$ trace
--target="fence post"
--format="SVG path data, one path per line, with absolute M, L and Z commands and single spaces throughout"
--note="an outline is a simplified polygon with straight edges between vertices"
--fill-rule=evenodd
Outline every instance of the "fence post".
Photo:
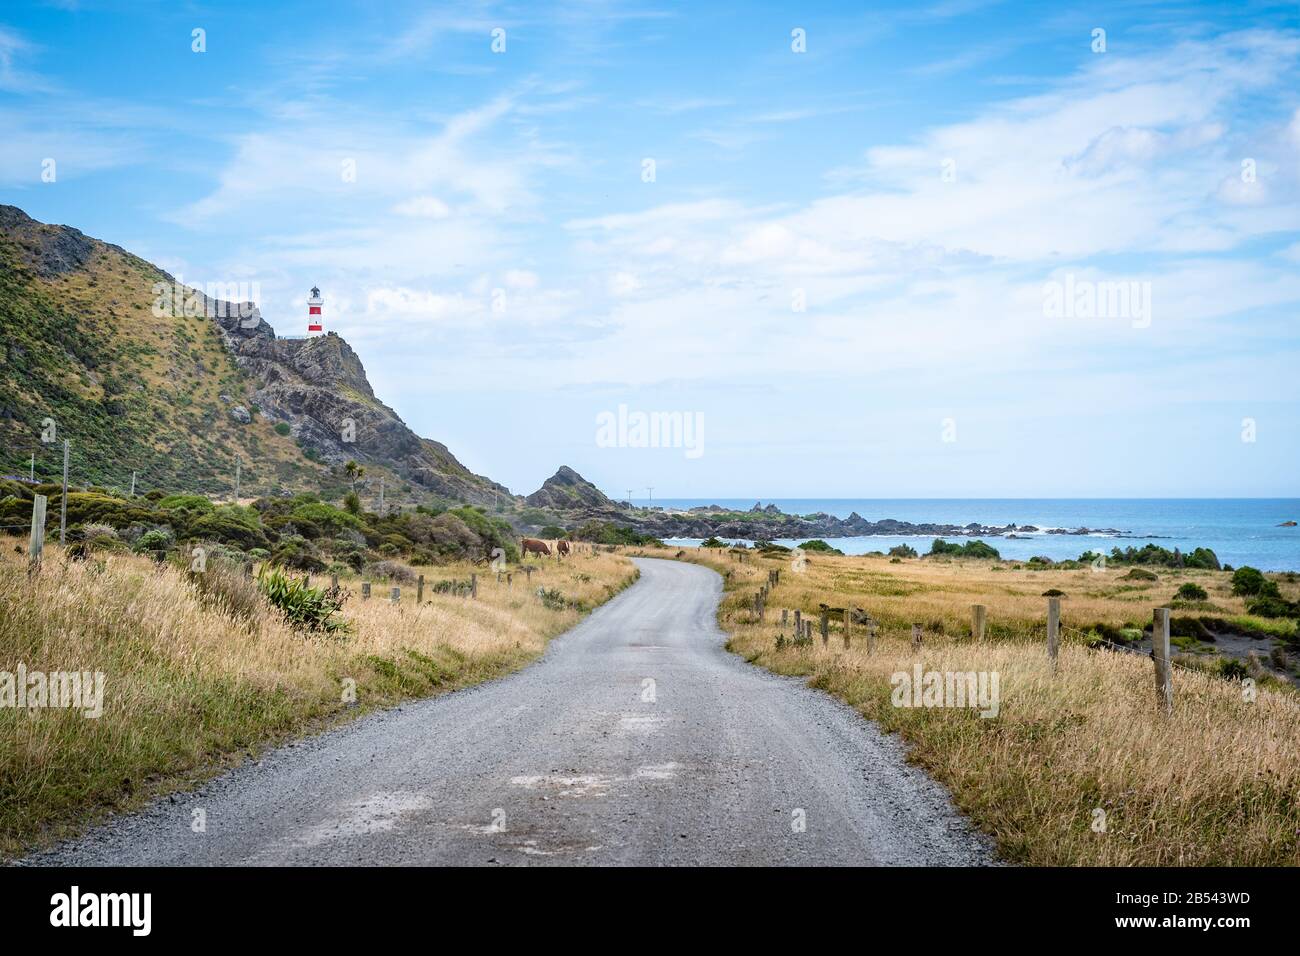
M 977 642 L 982 642 L 985 636 L 986 616 L 986 606 L 978 604 L 972 606 L 972 633 L 973 639 Z
M 843 615 L 843 641 L 845 649 L 849 649 L 851 640 L 851 609 L 845 608 Z
M 1053 597 L 1048 599 L 1047 626 L 1047 653 L 1054 671 L 1057 666 L 1059 640 L 1060 598 Z
M 830 612 L 826 609 L 822 609 L 820 616 L 820 632 L 822 640 L 824 646 L 827 645 L 829 637 L 829 620 Z
M 782 608 L 781 624 L 783 628 L 787 626 L 788 618 L 788 608 Z
M 337 590 L 339 586 L 339 578 L 337 573 L 331 573 L 331 589 Z
M 796 609 L 794 612 L 794 626 L 796 635 L 802 640 L 804 630 L 803 627 L 803 623 L 800 609 Z
M 506 581 L 508 589 L 512 587 L 512 572 L 506 572 Z
M 66 437 L 63 441 L 63 470 L 61 504 L 60 530 L 59 541 L 61 547 L 66 544 L 66 525 L 69 463 L 70 447 L 70 442 Z
M 371 586 L 370 582 L 363 582 L 361 588 L 361 596 L 363 600 L 368 600 L 371 595 Z
M 923 626 L 917 622 L 912 625 L 912 646 L 914 652 L 921 648 L 923 639 Z
M 425 582 L 425 578 L 423 574 L 419 574 L 417 582 L 417 605 L 423 603 L 423 597 Z
M 1173 705 L 1172 678 L 1172 665 L 1170 657 L 1170 608 L 1155 608 L 1154 613 L 1152 640 L 1152 652 L 1155 668 L 1155 680 L 1157 692 L 1157 701 L 1160 711 L 1167 716 L 1172 715 Z
M 876 638 L 877 625 L 874 620 L 868 622 L 867 626 L 868 636 L 868 654 L 874 653 Z
M 476 573 L 471 573 L 470 590 L 470 597 L 476 599 L 477 597 L 477 577 Z
M 43 495 L 35 495 L 33 501 L 32 521 L 29 542 L 29 566 L 34 569 L 39 568 L 42 559 L 45 535 L 45 528 L 47 505 L 47 497 Z
M 393 586 L 391 589 L 390 596 L 391 602 L 395 605 L 400 603 L 400 586 Z

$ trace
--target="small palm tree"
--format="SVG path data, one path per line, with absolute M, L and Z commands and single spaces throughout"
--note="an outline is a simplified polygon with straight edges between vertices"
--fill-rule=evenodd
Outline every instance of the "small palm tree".
M 353 493 L 355 493 L 357 481 L 365 475 L 365 468 L 357 463 L 355 460 L 350 460 L 345 463 L 344 470 L 346 475 L 350 481 Z

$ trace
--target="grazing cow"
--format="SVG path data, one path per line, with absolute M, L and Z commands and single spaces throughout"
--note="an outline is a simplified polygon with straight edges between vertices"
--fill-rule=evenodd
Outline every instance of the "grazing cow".
M 570 545 L 568 541 L 561 539 L 557 541 L 556 547 L 558 555 L 568 556 L 571 552 Z
M 550 555 L 551 551 L 546 542 L 538 539 L 527 538 L 523 538 L 521 542 L 521 549 L 525 558 L 528 554 L 541 554 Z

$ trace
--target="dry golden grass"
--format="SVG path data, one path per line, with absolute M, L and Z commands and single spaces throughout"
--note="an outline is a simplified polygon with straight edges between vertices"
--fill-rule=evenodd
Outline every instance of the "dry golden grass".
M 45 568 L 30 582 L 12 537 L 0 542 L 0 671 L 14 672 L 21 662 L 31 671 L 102 671 L 106 674 L 103 716 L 90 720 L 74 710 L 0 708 L 0 854 L 13 855 L 31 844 L 67 835 L 104 811 L 124 809 L 214 772 L 269 744 L 408 697 L 427 696 L 500 675 L 540 655 L 549 640 L 636 578 L 633 566 L 619 554 L 582 555 L 559 564 L 541 561 L 530 591 L 518 571 L 512 588 L 468 564 L 424 569 L 429 582 L 423 606 L 414 606 L 415 587 L 403 587 L 400 606 L 388 602 L 388 583 L 376 582 L 372 600 L 360 601 L 360 579 L 341 582 L 353 594 L 343 610 L 352 632 L 342 639 L 294 632 L 272 608 L 257 608 L 250 618 L 239 619 L 203 597 L 180 571 L 133 556 L 113 555 L 68 564 L 57 546 L 47 545 Z M 431 593 L 437 579 L 467 579 L 473 570 L 479 574 L 478 600 Z M 533 593 L 538 587 L 555 588 L 584 608 L 549 609 Z M 343 700 L 347 680 L 355 681 L 356 707 Z
M 1003 858 L 1030 865 L 1295 865 L 1300 863 L 1300 699 L 1290 690 L 1260 687 L 1251 703 L 1242 684 L 1195 672 L 1175 670 L 1173 717 L 1158 714 L 1152 662 L 1147 657 L 1088 649 L 1078 633 L 1065 631 L 1056 674 L 1045 655 L 1045 602 L 1040 593 L 1054 586 L 1066 592 L 1061 615 L 1067 627 L 1096 622 L 1140 625 L 1186 581 L 1201 583 L 1225 615 L 1242 614 L 1241 602 L 1227 591 L 1227 573 L 1161 571 L 1155 584 L 1121 581 L 1124 570 L 1041 572 L 994 570 L 991 562 L 950 562 L 811 556 L 805 574 L 793 573 L 789 558 L 735 561 L 723 554 L 686 549 L 683 557 L 731 574 L 719 619 L 735 652 L 778 672 L 805 676 L 910 743 L 912 758 L 950 788 L 958 805 L 996 839 Z M 970 709 L 893 707 L 891 675 L 911 671 L 918 660 L 926 672 L 999 672 L 1000 714 L 986 720 Z M 782 607 L 815 616 L 822 601 L 834 607 L 863 607 L 884 625 L 873 654 L 866 651 L 863 628 L 854 628 L 850 650 L 843 647 L 842 621 L 835 621 L 825 647 L 814 629 L 813 647 L 775 649 Z M 753 621 L 750 601 L 771 567 L 783 570 L 762 626 Z M 970 606 L 987 605 L 990 638 L 978 645 L 970 640 Z M 911 623 L 926 624 L 922 650 L 912 653 Z M 1092 829 L 1098 808 L 1105 813 L 1105 832 Z

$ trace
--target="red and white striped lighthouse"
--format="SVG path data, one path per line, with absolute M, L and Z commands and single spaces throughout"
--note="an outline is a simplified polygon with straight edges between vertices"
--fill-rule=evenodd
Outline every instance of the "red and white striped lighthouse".
M 318 288 L 313 286 L 308 302 L 309 312 L 307 331 L 309 335 L 319 335 L 324 333 L 322 311 L 323 301 Z

